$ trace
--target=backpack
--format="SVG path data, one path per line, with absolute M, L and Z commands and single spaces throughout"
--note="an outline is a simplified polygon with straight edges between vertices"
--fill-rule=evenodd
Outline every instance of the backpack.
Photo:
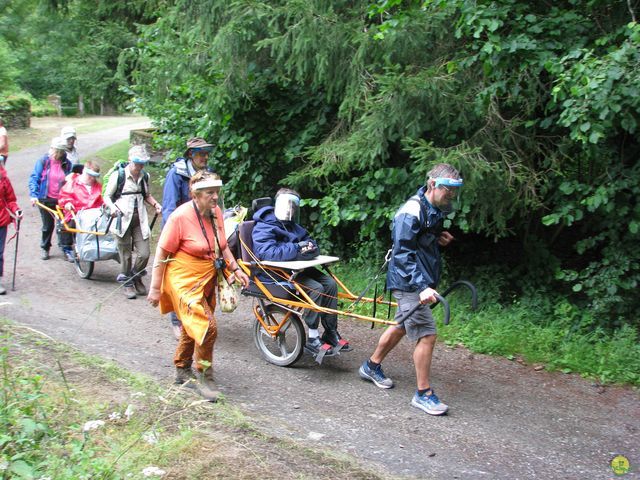
M 129 162 L 119 160 L 107 171 L 103 177 L 102 195 L 104 196 L 111 175 L 117 171 L 118 178 L 117 179 L 116 189 L 110 200 L 114 202 L 122 195 L 125 179 L 124 169 Z M 143 170 L 143 178 L 140 192 L 128 192 L 127 195 L 141 193 L 144 199 L 147 196 L 149 176 L 148 172 Z

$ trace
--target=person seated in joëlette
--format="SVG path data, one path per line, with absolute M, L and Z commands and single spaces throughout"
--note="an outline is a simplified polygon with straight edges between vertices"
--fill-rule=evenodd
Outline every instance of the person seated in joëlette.
M 100 167 L 96 162 L 89 160 L 84 165 L 81 173 L 70 173 L 67 177 L 65 184 L 61 188 L 58 202 L 65 212 L 65 223 L 71 227 L 75 227 L 75 222 L 73 219 L 73 212 L 78 212 L 83 209 L 98 208 L 103 205 L 103 201 L 101 193 L 102 189 L 101 183 L 97 180 L 100 176 Z M 61 245 L 67 260 L 72 263 L 74 262 L 73 245 L 73 234 L 63 230 L 60 235 Z
M 254 252 L 259 260 L 276 261 L 310 260 L 316 257 L 320 251 L 316 242 L 303 227 L 298 224 L 299 218 L 300 195 L 294 190 L 283 188 L 276 193 L 275 206 L 266 206 L 259 209 L 253 216 L 255 223 L 252 234 Z M 353 350 L 348 341 L 342 338 L 338 332 L 337 313 L 327 313 L 306 309 L 303 318 L 308 327 L 308 340 L 305 346 L 305 350 L 315 356 L 323 353 L 326 357 L 339 352 L 347 352 Z M 314 302 L 321 307 L 337 310 L 337 285 L 334 279 L 314 268 L 308 268 L 296 276 L 296 281 L 305 287 L 305 291 Z M 321 322 L 325 330 L 321 338 L 318 329 Z

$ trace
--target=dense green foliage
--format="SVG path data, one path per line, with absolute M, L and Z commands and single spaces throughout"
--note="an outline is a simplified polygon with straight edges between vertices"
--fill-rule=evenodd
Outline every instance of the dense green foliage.
M 110 2 L 24 0 L 0 6 L 0 57 L 16 68 L 2 72 L 8 80 L 38 96 L 56 89 L 70 99 L 82 93 L 88 98 L 122 104 L 129 101 L 159 126 L 157 145 L 180 155 L 186 138 L 198 134 L 217 145 L 210 162 L 225 178 L 227 204 L 273 194 L 280 185 L 295 187 L 306 197 L 305 220 L 326 251 L 376 262 L 389 245 L 389 227 L 395 210 L 424 180 L 425 173 L 435 162 L 449 162 L 461 170 L 466 185 L 450 226 L 459 241 L 446 250 L 448 278 L 468 277 L 493 294 L 487 300 L 509 306 L 515 297 L 524 305 L 541 305 L 540 318 L 558 319 L 565 301 L 583 314 L 574 324 L 611 332 L 626 324 L 638 329 L 640 265 L 639 146 L 640 95 L 636 72 L 640 70 L 640 27 L 636 20 L 639 0 L 566 0 L 545 3 L 516 0 L 223 0 L 190 0 Z
M 640 62 L 640 26 L 635 22 L 634 1 L 569 0 L 548 5 L 515 0 L 485 1 L 314 1 L 282 0 L 276 2 L 203 0 L 196 3 L 178 0 L 159 15 L 158 22 L 143 28 L 138 47 L 129 51 L 128 60 L 136 63 L 134 92 L 138 106 L 155 119 L 163 133 L 162 144 L 178 148 L 190 134 L 208 137 L 218 145 L 212 162 L 228 181 L 231 198 L 246 201 L 263 194 L 272 194 L 280 183 L 298 188 L 308 199 L 308 218 L 327 250 L 370 257 L 388 247 L 388 229 L 394 210 L 422 182 L 429 165 L 442 160 L 460 167 L 466 182 L 459 210 L 452 217 L 456 228 L 467 234 L 450 257 L 452 270 L 471 272 L 475 268 L 502 262 L 511 278 L 495 300 L 552 289 L 564 293 L 574 305 L 593 310 L 597 323 L 605 327 L 638 322 L 632 315 L 639 306 L 640 255 L 636 249 L 640 219 L 637 126 L 640 107 L 636 72 Z
M 78 100 L 82 97 L 87 112 L 99 112 L 101 107 L 121 107 L 129 98 L 119 88 L 127 83 L 128 70 L 118 73 L 119 56 L 122 50 L 136 44 L 136 24 L 154 19 L 155 2 L 131 1 L 126 2 L 90 1 L 59 2 L 40 0 L 21 0 L 10 2 L 0 2 L 0 61 L 4 68 L 0 76 L 0 92 L 9 89 L 23 89 L 34 97 L 42 99 L 51 94 L 61 95 L 63 107 L 69 106 L 69 114 Z M 8 86 L 3 80 L 6 75 L 14 81 Z

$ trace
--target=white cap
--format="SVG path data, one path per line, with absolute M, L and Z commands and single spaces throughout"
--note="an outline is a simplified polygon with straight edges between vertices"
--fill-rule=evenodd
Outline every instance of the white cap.
M 51 142 L 50 148 L 60 150 L 68 151 L 68 147 L 67 144 L 66 139 L 65 139 L 61 137 L 54 137 Z
M 224 185 L 221 179 L 211 178 L 207 178 L 194 183 L 191 187 L 191 190 L 194 191 L 210 188 L 221 187 Z
M 60 137 L 66 140 L 72 137 L 76 138 L 77 137 L 75 128 L 70 126 L 69 126 L 62 128 Z
M 145 147 L 142 145 L 135 145 L 129 149 L 128 154 L 128 159 L 134 163 L 140 163 L 144 164 L 148 162 L 150 158 L 147 152 Z

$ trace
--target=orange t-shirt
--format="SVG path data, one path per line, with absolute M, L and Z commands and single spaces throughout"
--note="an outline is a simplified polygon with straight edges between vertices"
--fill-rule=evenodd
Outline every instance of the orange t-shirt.
M 218 247 L 212 226 L 208 219 L 202 218 L 208 240 L 204 237 L 192 200 L 179 206 L 169 217 L 162 230 L 158 245 L 162 249 L 173 254 L 179 251 L 184 252 L 194 257 L 212 259 L 221 255 L 221 251 L 226 247 L 226 236 L 224 230 L 223 215 L 220 207 L 216 206 L 215 211 L 216 222 L 218 226 L 217 237 L 222 244 Z M 211 251 L 215 252 L 213 257 Z

